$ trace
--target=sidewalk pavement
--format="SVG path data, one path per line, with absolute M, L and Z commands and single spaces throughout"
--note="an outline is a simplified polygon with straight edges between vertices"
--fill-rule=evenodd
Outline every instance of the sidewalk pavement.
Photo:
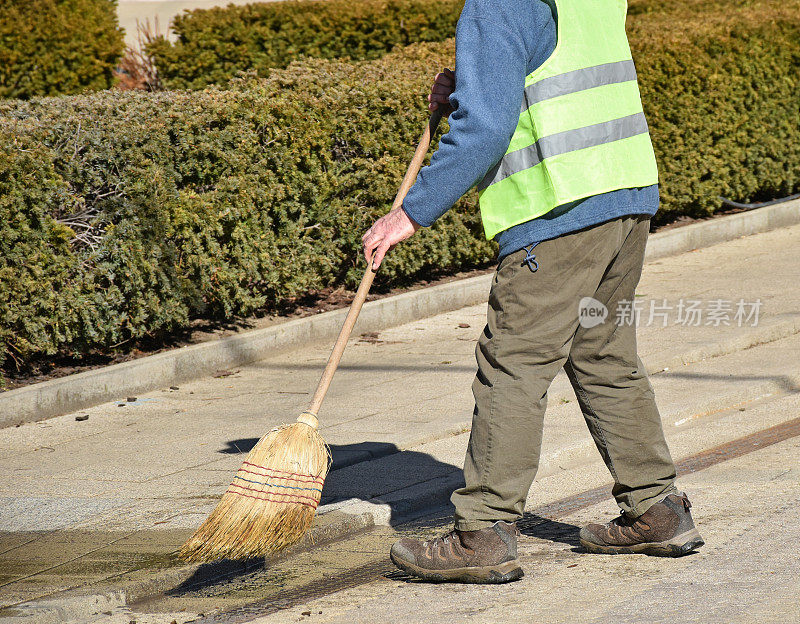
M 526 574 L 519 582 L 498 586 L 423 584 L 397 574 L 314 600 L 303 601 L 283 611 L 251 620 L 255 624 L 274 624 L 299 620 L 330 624 L 371 624 L 375 622 L 496 624 L 512 622 L 535 622 L 539 624 L 764 624 L 800 622 L 800 563 L 796 554 L 800 534 L 800 438 L 796 437 L 712 466 L 679 479 L 691 498 L 693 516 L 706 543 L 697 553 L 676 560 L 638 555 L 592 555 L 578 548 L 578 528 L 589 522 L 608 521 L 619 512 L 609 500 L 554 519 L 535 518 L 522 528 L 518 556 Z M 569 479 L 557 474 L 540 484 L 541 498 L 568 496 L 609 480 L 602 464 L 598 460 L 573 471 Z M 790 419 L 800 413 L 800 394 L 747 408 L 747 418 L 773 417 L 777 410 Z M 671 431 L 670 442 L 677 456 L 698 442 L 705 429 L 698 427 L 682 436 Z M 745 417 L 736 409 L 714 423 L 718 427 L 726 427 Z M 106 619 L 109 624 L 122 624 L 123 617 Z
M 0 607 L 45 597 L 58 591 L 116 578 L 134 569 L 176 565 L 170 555 L 212 509 L 249 448 L 273 425 L 293 420 L 306 407 L 331 348 L 326 344 L 300 349 L 206 379 L 91 408 L 78 413 L 0 431 Z M 441 501 L 458 479 L 472 411 L 470 387 L 474 373 L 474 343 L 483 326 L 484 306 L 475 306 L 352 340 L 321 413 L 322 432 L 333 449 L 335 464 L 325 489 L 319 524 L 367 513 L 371 522 L 395 523 Z M 646 265 L 636 302 L 641 302 L 640 351 L 650 371 L 668 370 L 652 378 L 670 436 L 742 403 L 799 391 L 800 365 L 796 359 L 800 326 L 800 289 L 796 284 L 800 225 L 740 239 Z M 564 375 L 553 384 L 547 418 L 542 468 L 531 492 L 536 499 L 545 480 L 578 473 L 572 469 L 594 459 L 592 445 Z M 717 433 L 729 439 L 789 416 L 781 410 L 746 419 Z M 677 323 L 679 305 L 684 315 L 692 300 L 705 315 L 696 326 Z M 739 300 L 747 313 L 760 300 L 757 326 L 735 319 Z M 729 326 L 713 320 L 726 314 Z

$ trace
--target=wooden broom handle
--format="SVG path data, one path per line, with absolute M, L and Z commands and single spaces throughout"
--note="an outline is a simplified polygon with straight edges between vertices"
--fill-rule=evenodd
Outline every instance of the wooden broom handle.
M 322 375 L 315 393 L 308 409 L 298 420 L 317 428 L 316 417 L 330 385 L 358 316 L 372 284 L 375 274 L 370 261 L 358 288 L 343 325 Z M 413 185 L 430 146 L 431 138 L 435 131 L 441 118 L 441 113 L 437 110 L 432 113 L 421 138 L 392 205 L 392 209 L 400 207 L 407 193 Z

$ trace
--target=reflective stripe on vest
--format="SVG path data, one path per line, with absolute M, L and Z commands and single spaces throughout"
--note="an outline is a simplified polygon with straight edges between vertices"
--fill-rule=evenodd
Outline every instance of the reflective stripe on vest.
M 520 119 L 505 155 L 488 173 L 478 187 L 486 238 L 492 238 L 500 231 L 545 214 L 556 207 L 589 196 L 623 188 L 647 186 L 658 182 L 657 169 L 636 81 L 637 77 L 624 29 L 625 0 L 554 0 L 558 14 L 557 43 L 555 51 L 543 65 L 527 77 Z
M 487 175 L 478 187 L 479 191 L 510 176 L 533 167 L 547 158 L 631 137 L 648 132 L 648 127 L 643 113 L 637 113 L 632 115 L 602 123 L 562 132 L 541 138 L 532 145 L 507 154 L 501 160 Z
M 630 59 L 576 70 L 544 79 L 532 84 L 525 89 L 525 99 L 523 103 L 523 111 L 539 102 L 564 95 L 605 85 L 636 80 L 637 77 L 633 60 Z

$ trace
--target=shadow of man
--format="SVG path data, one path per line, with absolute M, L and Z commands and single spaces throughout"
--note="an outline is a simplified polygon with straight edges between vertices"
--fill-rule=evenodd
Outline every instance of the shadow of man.
M 393 443 L 364 441 L 359 443 L 340 445 L 330 445 L 333 459 L 332 467 L 324 487 L 321 504 L 329 504 L 348 499 L 357 498 L 369 500 L 382 492 L 403 487 L 403 483 L 393 483 L 393 474 L 371 475 L 367 482 L 358 472 L 368 472 L 369 465 L 365 464 L 360 471 L 355 465 L 369 460 L 392 455 L 397 455 L 384 463 L 402 465 L 405 473 L 414 473 L 430 479 L 462 471 L 459 467 L 438 461 L 430 455 L 413 451 L 402 451 Z M 530 512 L 525 512 L 522 519 L 517 523 L 522 535 L 566 544 L 578 548 L 580 527 L 550 519 Z M 229 441 L 221 453 L 247 453 L 258 441 L 258 437 Z M 392 524 L 402 518 L 401 510 L 392 509 Z M 448 504 L 441 514 L 452 511 L 452 506 Z M 339 470 L 353 466 L 350 470 L 339 472 Z
M 463 473 L 460 467 L 439 460 L 428 454 L 415 451 L 401 450 L 394 443 L 366 441 L 350 444 L 330 444 L 332 464 L 324 485 L 320 506 L 349 501 L 363 500 L 384 504 L 376 497 L 433 479 L 448 476 L 453 476 L 454 488 L 463 485 Z M 248 574 L 269 564 L 263 557 L 244 561 L 223 560 L 201 565 L 191 577 L 167 593 L 174 596 L 196 591 L 220 581 Z M 258 442 L 260 438 L 244 438 L 227 441 L 218 452 L 223 454 L 246 455 Z M 388 503 L 391 511 L 390 524 L 395 525 L 408 520 L 407 501 L 400 499 L 390 499 Z M 446 506 L 437 510 L 443 515 L 452 514 L 452 507 L 448 502 L 442 501 Z M 380 470 L 369 460 L 381 459 Z
M 356 499 L 369 501 L 380 495 L 436 478 L 458 474 L 463 476 L 462 468 L 440 461 L 429 454 L 399 449 L 394 443 L 365 441 L 351 444 L 330 444 L 332 464 L 324 485 L 320 506 Z M 257 443 L 259 438 L 244 438 L 226 442 L 226 447 L 218 452 L 226 454 L 247 454 Z M 389 503 L 392 510 L 391 525 L 402 519 L 404 511 L 399 504 Z M 384 457 L 379 470 L 366 462 Z
M 580 549 L 579 535 L 580 527 L 570 524 L 551 519 L 529 512 L 525 512 L 522 519 L 516 523 L 522 535 L 558 543 L 562 543 L 570 546 L 574 549 Z
M 411 481 L 415 481 L 415 477 L 424 476 L 426 480 L 457 473 L 464 475 L 460 467 L 442 462 L 427 454 L 414 451 L 402 451 L 393 443 L 366 441 L 352 444 L 330 445 L 333 462 L 323 490 L 321 505 L 330 504 L 349 499 L 370 500 L 384 492 L 395 490 L 406 486 L 390 471 L 376 475 L 368 463 L 358 467 L 363 462 L 387 456 L 394 456 L 383 463 L 389 467 L 402 465 L 404 474 L 411 476 Z M 579 533 L 580 527 L 551 519 L 526 511 L 517 524 L 523 535 L 579 547 Z M 227 447 L 219 453 L 247 453 L 256 445 L 258 437 L 227 441 Z M 402 520 L 402 509 L 392 509 L 392 524 Z M 437 510 L 443 513 L 454 511 L 449 502 L 444 509 Z

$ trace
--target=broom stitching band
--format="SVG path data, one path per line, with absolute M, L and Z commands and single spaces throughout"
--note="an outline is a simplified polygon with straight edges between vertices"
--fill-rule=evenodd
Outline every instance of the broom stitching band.
M 264 486 L 269 487 L 274 487 L 291 489 L 300 490 L 306 490 L 320 492 L 321 494 L 322 488 L 304 487 L 285 485 L 278 484 L 247 479 L 236 474 L 233 478 L 250 483 Z
M 251 488 L 234 483 L 231 483 L 230 487 L 234 487 L 244 489 L 250 491 L 261 493 L 270 494 L 277 496 L 310 500 L 316 502 L 318 501 L 318 498 L 303 495 L 299 494 L 280 492 L 273 492 L 267 491 L 260 489 Z
M 306 479 L 295 477 L 284 477 L 276 475 L 264 474 L 242 468 L 237 472 L 242 472 L 271 479 L 276 479 L 288 481 L 294 481 L 306 483 L 311 483 L 322 486 L 325 480 L 311 479 Z
M 276 500 L 244 493 L 229 489 L 228 492 L 239 496 L 244 496 L 261 500 L 267 500 L 271 502 L 284 503 L 296 503 L 316 508 L 319 502 L 316 499 L 311 497 L 288 493 L 275 492 L 271 492 L 249 488 L 232 483 L 230 487 L 239 488 L 259 494 L 272 495 L 286 498 L 290 500 Z M 292 500 L 290 499 L 304 499 L 312 501 L 313 504 L 304 502 L 301 500 Z
M 294 504 L 298 504 L 309 507 L 316 510 L 317 506 L 312 504 L 300 501 L 289 501 L 277 500 L 266 497 L 261 497 L 243 493 L 241 492 L 231 492 L 231 493 L 241 497 L 245 497 L 268 502 L 289 504 L 290 503 Z
M 289 472 L 271 468 L 268 468 L 245 461 L 242 464 L 268 472 L 276 472 L 296 477 L 301 481 L 305 480 L 321 484 L 324 483 L 324 478 L 308 474 Z M 274 476 L 276 477 L 274 478 L 287 479 L 287 477 Z M 261 476 L 267 476 L 266 474 Z
M 308 502 L 291 498 L 274 498 L 270 496 L 288 496 L 281 493 L 267 492 L 261 492 L 254 490 L 255 494 L 249 494 L 244 492 L 232 491 L 232 494 L 269 502 L 278 503 L 290 506 L 302 505 L 314 509 L 316 509 L 319 503 L 313 499 L 309 499 L 313 502 Z

